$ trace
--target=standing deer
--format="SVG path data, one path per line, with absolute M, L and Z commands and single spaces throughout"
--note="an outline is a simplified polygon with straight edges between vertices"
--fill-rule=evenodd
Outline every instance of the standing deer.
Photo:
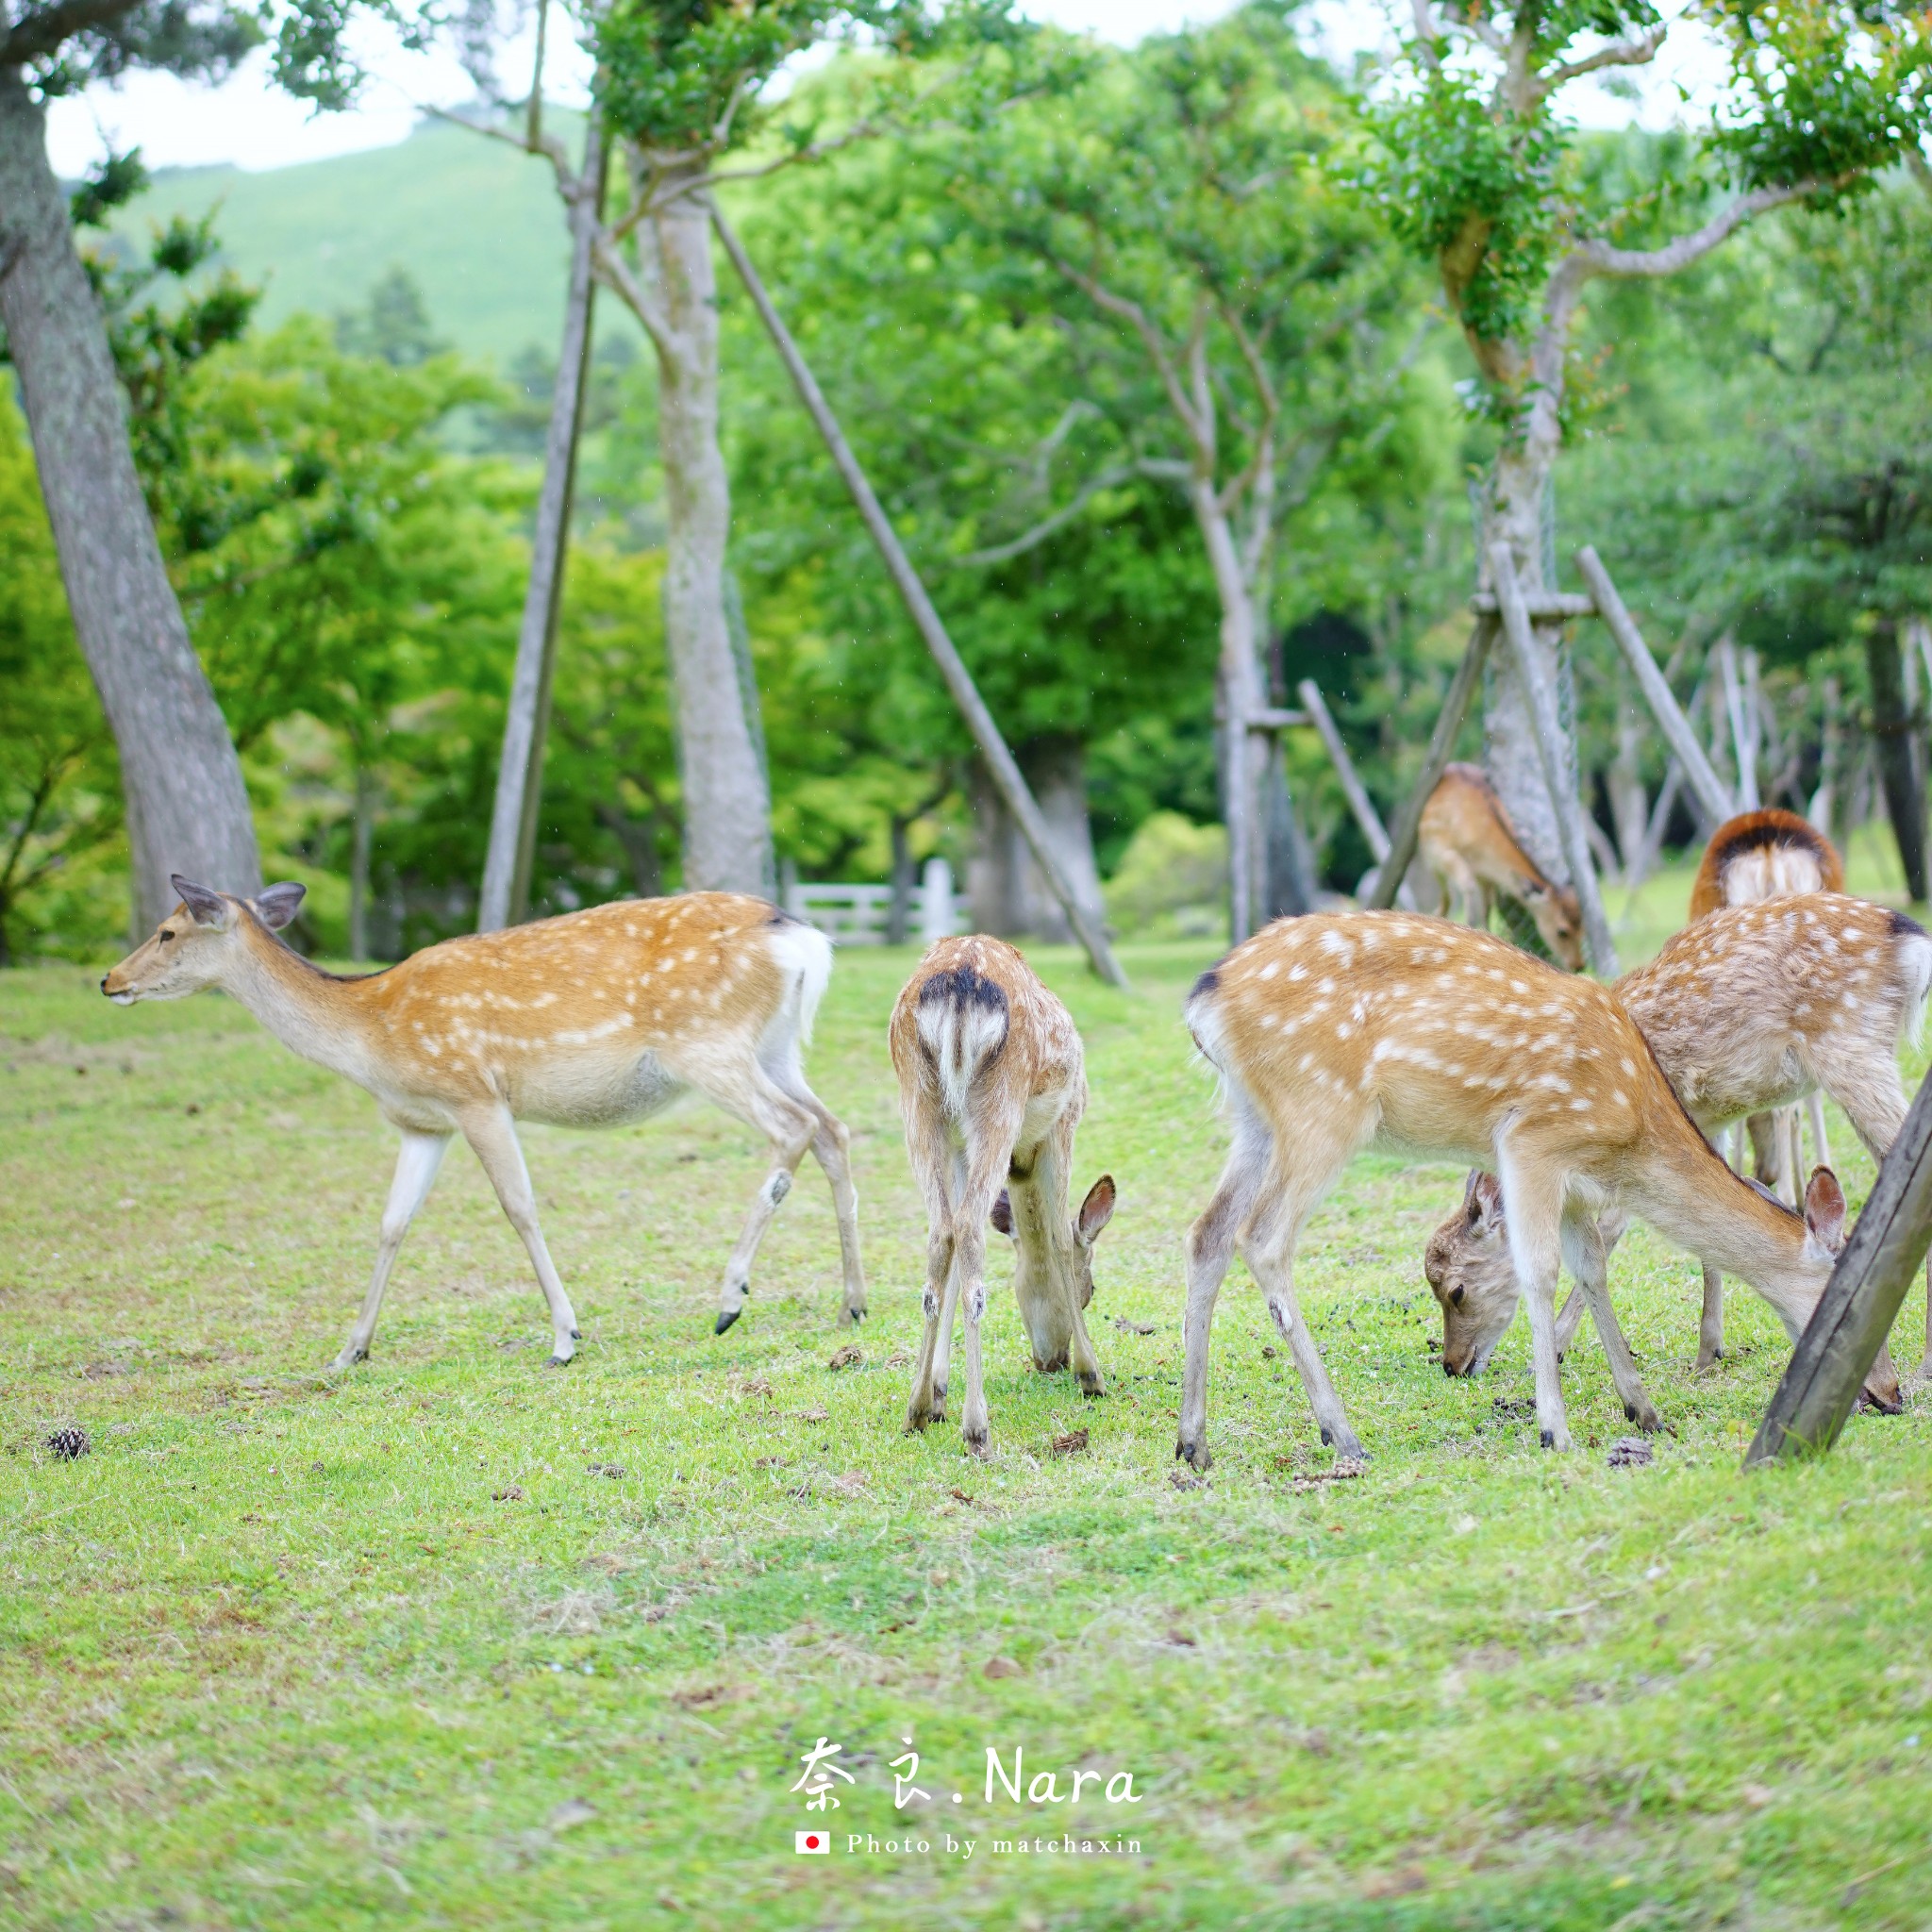
M 1552 969 L 1491 936 L 1420 914 L 1359 912 L 1280 920 L 1241 944 L 1196 983 L 1184 1010 L 1198 1048 L 1220 1075 L 1233 1114 L 1233 1145 L 1212 1202 L 1187 1233 L 1186 1363 L 1176 1455 L 1205 1470 L 1208 1345 L 1215 1300 L 1234 1250 L 1239 1246 L 1293 1357 L 1324 1439 L 1348 1458 L 1362 1453 L 1293 1295 L 1292 1255 L 1307 1218 L 1355 1155 L 1374 1141 L 1418 1157 L 1469 1159 L 1500 1174 L 1515 1274 L 1529 1308 L 1541 1441 L 1569 1447 L 1556 1342 L 1554 1295 L 1559 1262 L 1566 1257 L 1600 1324 L 1620 1398 L 1639 1421 L 1657 1421 L 1609 1312 L 1595 1216 L 1620 1202 L 1674 1241 L 1755 1285 L 1796 1338 L 1823 1291 L 1843 1234 L 1843 1198 L 1828 1171 L 1814 1176 L 1802 1217 L 1730 1172 L 1693 1125 L 1631 1018 L 1602 985 Z
M 1419 827 L 1419 850 L 1424 865 L 1439 880 L 1449 915 L 1479 929 L 1487 929 L 1495 895 L 1500 892 L 1524 905 L 1553 955 L 1574 972 L 1583 967 L 1580 906 L 1574 891 L 1550 881 L 1518 842 L 1500 798 L 1479 767 L 1455 761 L 1447 766 L 1424 807 Z
M 1932 978 L 1932 939 L 1906 915 L 1839 894 L 1823 892 L 1710 911 L 1670 940 L 1653 961 L 1623 977 L 1611 989 L 1656 1055 L 1658 1066 L 1699 1127 L 1709 1135 L 1730 1120 L 1784 1106 L 1821 1089 L 1838 1103 L 1874 1157 L 1882 1159 L 1902 1126 L 1908 1104 L 1898 1068 L 1898 1052 L 1921 1031 Z M 1472 1174 L 1462 1207 L 1431 1236 L 1424 1269 L 1444 1314 L 1443 1367 L 1450 1375 L 1481 1373 L 1508 1324 L 1519 1298 L 1500 1192 L 1489 1174 Z M 1721 1276 L 1707 1268 L 1698 1367 L 1707 1367 L 1722 1351 Z M 1867 1386 L 1879 1407 L 1895 1407 L 1898 1382 L 1883 1354 Z M 1557 1348 L 1566 1350 L 1583 1308 L 1574 1297 L 1557 1323 Z M 1598 1227 L 1606 1254 L 1622 1236 L 1624 1217 L 1613 1208 Z
M 1102 1393 L 1101 1371 L 1082 1313 L 1092 1293 L 1091 1250 L 1116 1205 L 1113 1180 L 1105 1174 L 1090 1189 L 1076 1216 L 1068 1215 L 1074 1139 L 1087 1098 L 1082 1042 L 1071 1018 L 1013 947 L 988 936 L 943 939 L 929 950 L 897 999 L 889 1031 L 910 1161 L 927 1207 L 929 1235 L 924 1332 L 906 1420 L 908 1432 L 943 1419 L 954 1309 L 963 1303 L 967 1389 L 961 1419 L 962 1439 L 973 1454 L 986 1454 L 990 1424 L 983 1385 L 980 1327 L 985 1308 L 985 1228 L 991 1218 L 1016 1245 L 1015 1294 L 1038 1370 L 1073 1368 L 1083 1395 Z
M 395 1256 L 457 1131 L 471 1143 L 528 1254 L 552 1316 L 554 1367 L 570 1361 L 580 1335 L 541 1232 L 514 1123 L 520 1119 L 589 1128 L 645 1119 L 693 1087 L 769 1139 L 774 1158 L 726 1266 L 716 1328 L 722 1334 L 742 1311 L 757 1246 L 808 1148 L 833 1186 L 845 1272 L 841 1324 L 862 1319 L 866 1307 L 846 1131 L 806 1086 L 798 1058 L 830 973 L 831 948 L 824 935 L 757 898 L 718 892 L 615 903 L 499 931 L 445 940 L 376 974 L 341 978 L 312 966 L 278 939 L 305 896 L 300 884 L 275 885 L 249 900 L 174 877 L 181 903 L 147 941 L 103 978 L 102 991 L 119 1005 L 225 990 L 294 1052 L 363 1086 L 403 1138 L 368 1293 L 335 1371 L 367 1357 Z
M 1694 923 L 1722 907 L 1739 907 L 1799 893 L 1842 891 L 1843 863 L 1829 840 L 1805 818 L 1782 809 L 1761 809 L 1736 816 L 1720 826 L 1709 841 L 1693 881 L 1688 918 Z M 1804 1165 L 1795 1111 L 1755 1111 L 1745 1121 L 1759 1178 L 1777 1188 L 1789 1174 L 1794 1190 Z M 1818 1163 L 1830 1165 L 1822 1099 L 1815 1090 L 1809 1097 L 1809 1116 Z

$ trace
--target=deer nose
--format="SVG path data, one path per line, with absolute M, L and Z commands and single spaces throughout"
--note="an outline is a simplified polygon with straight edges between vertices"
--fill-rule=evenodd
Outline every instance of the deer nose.
M 108 991 L 108 975 L 104 974 L 100 982 L 100 989 L 105 995 Z

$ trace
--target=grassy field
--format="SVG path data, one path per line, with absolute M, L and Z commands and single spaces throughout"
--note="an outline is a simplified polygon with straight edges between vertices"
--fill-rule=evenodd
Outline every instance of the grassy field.
M 1593 1342 L 1565 1368 L 1576 1454 L 1537 1450 L 1523 1324 L 1480 1383 L 1444 1380 L 1418 1255 L 1460 1175 L 1365 1158 L 1320 1215 L 1303 1257 L 1302 1295 L 1374 1465 L 1339 1483 L 1247 1278 L 1231 1279 L 1215 1334 L 1211 1478 L 1175 1479 L 1180 1232 L 1213 1183 L 1224 1138 L 1175 1013 L 1201 951 L 1127 949 L 1132 993 L 1101 989 L 1064 953 L 1040 957 L 1085 1030 L 1093 1091 L 1078 1168 L 1120 1181 L 1091 1315 L 1109 1385 L 1099 1403 L 1027 1368 L 1009 1295 L 997 1295 L 988 1347 L 992 1459 L 966 1459 L 953 1425 L 912 1440 L 898 1431 L 916 1332 L 923 1227 L 900 1142 L 882 1033 L 908 953 L 842 957 L 808 1064 L 819 1091 L 853 1127 L 873 1300 L 858 1364 L 834 1371 L 837 1241 L 825 1188 L 808 1168 L 769 1238 L 746 1318 L 714 1338 L 715 1281 L 763 1163 L 745 1130 L 696 1107 L 635 1133 L 525 1135 L 548 1237 L 585 1323 L 579 1362 L 548 1372 L 540 1296 L 471 1156 L 458 1151 L 407 1245 L 371 1363 L 326 1377 L 363 1286 L 392 1142 L 360 1092 L 292 1058 L 222 999 L 118 1011 L 68 969 L 0 975 L 0 1926 L 1432 1927 L 1922 1926 L 1932 1765 L 1932 1436 L 1925 1411 L 1857 1419 L 1828 1463 L 1743 1477 L 1737 1459 L 1785 1357 L 1775 1323 L 1746 1291 L 1730 1303 L 1731 1358 L 1695 1377 L 1696 1275 L 1640 1232 L 1617 1255 L 1612 1286 L 1670 1433 L 1648 1468 L 1607 1466 L 1624 1424 Z M 1132 1774 L 1134 1801 L 1016 1802 L 987 1779 L 989 1745 L 1008 1770 Z M 800 1759 L 821 1737 L 841 1747 L 838 1810 L 806 1809 Z M 1681 911 L 1683 876 L 1654 886 L 1625 935 L 1639 956 Z M 894 1812 L 892 1767 L 911 1740 L 927 1800 Z M 58 1463 L 42 1443 L 60 1423 L 90 1429 L 93 1454 Z M 796 1857 L 794 1831 L 829 1824 L 832 1857 Z M 1108 1851 L 1019 1850 L 1073 1836 Z

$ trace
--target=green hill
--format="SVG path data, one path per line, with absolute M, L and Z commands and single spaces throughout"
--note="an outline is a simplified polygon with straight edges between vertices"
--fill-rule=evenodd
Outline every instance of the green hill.
M 406 267 L 420 287 L 437 331 L 467 353 L 501 365 L 528 342 L 554 348 L 563 298 L 567 246 L 561 208 L 547 162 L 445 123 L 425 122 L 409 139 L 393 146 L 258 174 L 227 167 L 162 171 L 116 225 L 137 241 L 176 212 L 197 217 L 217 205 L 224 261 L 267 289 L 260 318 L 270 325 L 302 309 L 325 315 L 360 306 L 375 279 L 393 265 Z M 608 326 L 616 322 L 614 304 L 599 304 Z

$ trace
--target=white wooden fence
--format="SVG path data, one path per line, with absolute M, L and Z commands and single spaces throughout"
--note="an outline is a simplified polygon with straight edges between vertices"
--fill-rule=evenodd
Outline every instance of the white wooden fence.
M 788 874 L 780 891 L 786 911 L 821 928 L 839 945 L 875 945 L 887 942 L 892 891 L 891 885 L 804 882 Z M 936 857 L 926 861 L 920 882 L 911 889 L 907 934 L 925 946 L 963 929 L 965 906 L 955 894 L 950 866 L 944 858 Z

